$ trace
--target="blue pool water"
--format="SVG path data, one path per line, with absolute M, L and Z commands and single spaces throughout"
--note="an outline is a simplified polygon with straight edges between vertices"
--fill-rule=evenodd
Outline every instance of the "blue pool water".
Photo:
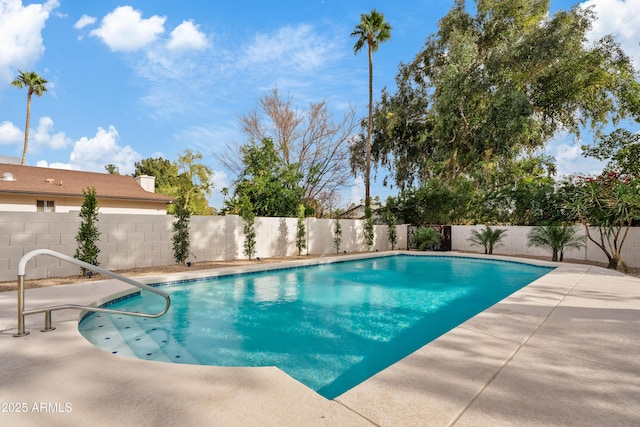
M 166 284 L 162 288 L 172 296 L 171 310 L 159 319 L 148 319 L 96 313 L 84 318 L 78 327 L 87 340 L 106 351 L 140 359 L 219 366 L 276 366 L 327 398 L 334 398 L 551 270 L 547 268 L 518 263 L 456 257 L 395 255 L 370 259 Z M 112 304 L 110 308 L 149 312 L 160 311 L 164 301 L 156 295 L 144 292 L 137 296 Z

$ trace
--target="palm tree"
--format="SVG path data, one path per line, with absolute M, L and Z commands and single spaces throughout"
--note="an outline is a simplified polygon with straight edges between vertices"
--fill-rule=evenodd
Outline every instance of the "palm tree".
M 365 192 L 365 207 L 370 207 L 370 188 L 371 138 L 373 115 L 373 76 L 372 53 L 378 50 L 379 44 L 384 42 L 391 37 L 391 27 L 388 23 L 384 21 L 384 15 L 373 9 L 370 14 L 361 14 L 361 20 L 352 33 L 350 37 L 359 37 L 354 46 L 354 54 L 356 54 L 363 48 L 366 42 L 368 49 L 369 71 L 369 97 L 368 120 L 366 148 Z
M 471 237 L 467 240 L 471 242 L 471 246 L 483 246 L 486 254 L 492 254 L 494 247 L 498 245 L 505 234 L 507 230 L 501 229 L 493 229 L 489 226 L 486 226 L 485 229 L 480 231 L 476 230 L 472 230 Z
M 41 97 L 47 90 L 45 84 L 49 82 L 35 72 L 27 71 L 19 71 L 19 74 L 11 84 L 19 88 L 28 87 L 27 104 L 27 109 L 25 131 L 23 154 L 21 162 L 21 165 L 25 165 L 28 146 L 28 142 L 30 119 L 31 100 L 33 93 Z
M 564 248 L 572 248 L 579 249 L 585 245 L 585 236 L 576 236 L 577 228 L 573 226 L 536 226 L 528 233 L 528 247 L 534 246 L 552 250 L 552 261 L 558 261 L 558 253 L 560 254 L 559 261 L 563 262 L 563 256 Z

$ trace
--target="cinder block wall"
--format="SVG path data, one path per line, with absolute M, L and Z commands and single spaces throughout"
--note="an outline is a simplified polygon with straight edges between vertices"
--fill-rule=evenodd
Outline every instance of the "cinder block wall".
M 100 214 L 98 224 L 101 234 L 99 244 L 101 251 L 99 260 L 102 267 L 112 270 L 169 265 L 174 263 L 172 245 L 172 225 L 174 218 L 170 216 L 153 215 Z M 11 281 L 16 279 L 18 262 L 23 255 L 33 250 L 47 248 L 73 257 L 77 245 L 75 239 L 80 222 L 77 213 L 49 213 L 1 212 L 0 217 L 0 281 Z M 207 261 L 245 259 L 243 221 L 237 215 L 192 217 L 190 230 L 191 252 L 190 260 Z M 266 218 L 258 217 L 255 224 L 257 238 L 256 257 L 297 256 L 296 240 L 297 218 Z M 335 253 L 334 238 L 335 220 L 307 218 L 305 222 L 307 246 L 301 254 L 328 255 Z M 532 227 L 499 226 L 507 230 L 502 244 L 494 249 L 494 254 L 552 256 L 547 250 L 527 246 L 527 235 Z M 75 266 L 48 256 L 40 256 L 28 262 L 27 278 L 57 277 L 79 274 L 79 269 Z M 363 231 L 363 220 L 340 220 L 343 234 L 339 252 L 367 251 Z M 640 267 L 640 227 L 630 229 L 622 251 L 624 259 L 630 267 Z M 471 246 L 468 240 L 473 229 L 483 230 L 484 226 L 452 226 L 452 250 L 483 252 L 483 247 Z M 585 249 L 565 251 L 565 258 L 607 262 L 603 252 L 591 241 Z M 377 225 L 375 229 L 375 243 L 371 250 L 386 250 L 390 248 L 387 239 L 387 226 Z M 397 249 L 407 249 L 407 226 L 399 225 Z M 579 233 L 584 234 L 584 229 L 580 228 Z
M 496 226 L 491 228 L 507 229 L 501 245 L 494 248 L 494 254 L 509 255 L 523 255 L 548 256 L 551 260 L 551 252 L 540 248 L 527 246 L 527 235 L 533 227 L 529 226 Z M 623 258 L 629 267 L 640 267 L 640 227 L 631 227 L 625 240 L 622 251 Z M 472 230 L 483 230 L 485 225 L 469 226 L 457 226 L 452 226 L 452 250 L 482 252 L 484 247 L 472 246 L 468 239 L 471 235 Z M 602 250 L 591 241 L 587 239 L 587 246 L 579 250 L 574 249 L 566 250 L 564 254 L 565 259 L 587 260 L 606 263 L 608 261 Z M 598 230 L 593 228 L 589 230 L 593 238 L 599 239 Z M 577 235 L 585 235 L 584 227 L 579 226 Z
M 168 265 L 174 264 L 172 245 L 172 225 L 174 217 L 166 215 L 99 214 L 98 226 L 100 234 L 99 244 L 100 250 L 99 261 L 101 266 L 111 270 Z M 74 255 L 77 245 L 75 239 L 80 223 L 77 212 L 67 213 L 27 213 L 1 212 L 0 217 L 0 281 L 16 280 L 18 262 L 24 254 L 36 249 L 50 249 L 70 256 Z M 220 216 L 192 217 L 190 225 L 191 261 L 207 261 L 245 259 L 243 221 L 237 215 Z M 256 256 L 262 257 L 287 256 L 297 255 L 296 240 L 297 218 L 266 218 L 258 217 L 255 222 L 256 236 Z M 307 218 L 305 222 L 308 247 L 301 252 L 317 255 L 334 253 L 334 220 Z M 48 256 L 40 256 L 30 260 L 27 269 L 27 278 L 59 277 L 79 274 L 79 267 Z M 341 251 L 354 252 L 367 250 L 363 235 L 362 220 L 341 220 L 342 230 Z M 384 250 L 389 249 L 386 226 L 378 225 L 375 232 L 376 236 L 372 250 Z M 406 249 L 406 226 L 398 226 L 398 243 L 396 248 Z

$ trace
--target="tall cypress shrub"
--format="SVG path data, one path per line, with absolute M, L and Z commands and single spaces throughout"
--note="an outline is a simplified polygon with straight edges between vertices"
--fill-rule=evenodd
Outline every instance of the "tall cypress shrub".
M 239 214 L 244 222 L 243 231 L 245 236 L 244 245 L 244 254 L 250 259 L 252 259 L 256 251 L 255 215 L 253 211 L 253 207 L 248 197 L 249 196 L 241 196 Z
M 305 207 L 303 204 L 299 204 L 297 211 L 298 217 L 297 223 L 296 242 L 296 246 L 298 250 L 298 256 L 301 256 L 302 249 L 306 248 L 306 238 L 305 240 L 306 232 L 304 223 L 305 215 Z
M 365 209 L 365 213 L 364 232 L 365 242 L 367 246 L 369 251 L 370 251 L 374 243 L 375 233 L 373 214 L 372 209 L 368 205 Z
M 174 233 L 172 239 L 174 256 L 175 262 L 185 264 L 190 251 L 190 239 L 189 232 L 191 212 L 190 212 L 187 199 L 184 192 L 180 195 L 174 210 L 173 215 L 176 219 L 173 223 L 173 231 Z
M 73 258 L 98 266 L 98 257 L 100 250 L 97 245 L 100 235 L 97 224 L 98 220 L 98 204 L 95 187 L 89 187 L 83 190 L 84 200 L 80 210 L 79 216 L 81 219 L 81 223 L 75 239 L 78 245 Z M 81 268 L 83 277 L 87 275 L 87 269 Z

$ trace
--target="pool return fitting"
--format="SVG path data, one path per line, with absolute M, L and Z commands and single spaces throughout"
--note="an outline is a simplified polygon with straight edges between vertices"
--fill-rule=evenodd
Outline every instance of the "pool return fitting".
M 68 309 L 83 310 L 93 312 L 101 312 L 147 318 L 156 318 L 165 314 L 168 310 L 170 306 L 170 298 L 167 293 L 153 287 L 85 262 L 48 249 L 38 249 L 25 254 L 20 260 L 18 266 L 18 292 L 17 296 L 18 308 L 18 332 L 12 336 L 17 337 L 21 337 L 30 334 L 25 329 L 25 316 L 30 314 L 45 313 L 45 325 L 41 332 L 46 332 L 56 329 L 52 326 L 51 315 L 51 311 Z M 25 291 L 24 284 L 26 272 L 26 265 L 29 260 L 40 255 L 48 255 L 79 266 L 90 271 L 96 272 L 121 281 L 144 290 L 152 292 L 165 298 L 165 306 L 162 311 L 154 314 L 127 311 L 71 304 L 67 304 L 48 307 L 44 307 L 32 310 L 24 311 L 25 301 Z

